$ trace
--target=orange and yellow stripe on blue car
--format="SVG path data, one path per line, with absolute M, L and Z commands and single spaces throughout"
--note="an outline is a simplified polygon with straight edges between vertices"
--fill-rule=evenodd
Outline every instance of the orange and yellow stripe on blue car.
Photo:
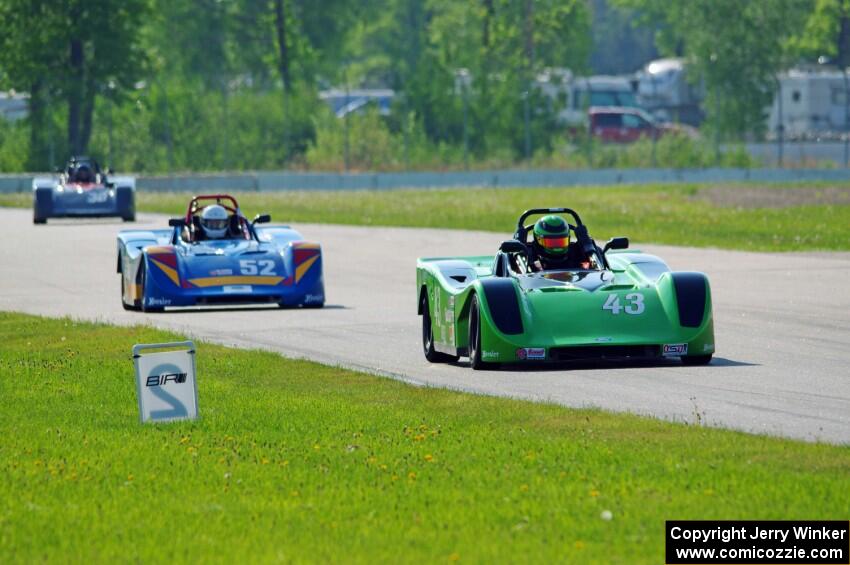
M 173 248 L 168 246 L 158 246 L 154 247 L 148 247 L 146 250 L 150 262 L 158 268 L 177 286 L 181 286 L 179 274 L 177 268 L 177 258 Z
M 293 252 L 293 256 L 295 267 L 295 282 L 297 285 L 304 276 L 316 262 L 319 258 L 321 252 L 319 244 L 303 242 L 296 242 L 292 244 Z

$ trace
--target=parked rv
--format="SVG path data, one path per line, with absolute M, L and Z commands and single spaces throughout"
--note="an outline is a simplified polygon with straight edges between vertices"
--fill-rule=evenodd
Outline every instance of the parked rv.
M 847 129 L 847 108 L 845 75 L 839 70 L 834 68 L 814 67 L 799 67 L 778 75 L 779 87 L 768 113 L 768 130 L 771 137 L 777 137 L 780 121 L 783 126 L 783 134 L 786 139 L 800 139 L 839 138 Z
M 682 59 L 668 58 L 651 61 L 637 74 L 637 99 L 640 106 L 648 111 L 661 121 L 669 121 L 688 124 L 692 126 L 699 126 L 705 117 L 701 107 L 704 97 L 704 88 L 702 84 L 688 79 L 686 63 Z

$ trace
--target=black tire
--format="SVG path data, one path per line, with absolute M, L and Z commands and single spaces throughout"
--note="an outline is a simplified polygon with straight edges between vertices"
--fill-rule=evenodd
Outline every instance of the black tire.
M 145 304 L 144 294 L 144 290 L 146 282 L 146 273 L 145 264 L 143 259 L 140 267 L 141 271 L 140 276 L 140 286 L 142 290 L 141 294 L 140 303 L 140 308 L 143 312 L 150 313 L 158 313 L 164 311 L 164 307 L 158 306 L 149 306 Z
M 53 210 L 53 192 L 52 188 L 40 187 L 35 189 L 33 204 L 33 224 L 45 224 L 48 218 L 51 214 Z
M 709 364 L 712 358 L 711 354 L 706 355 L 686 356 L 681 357 L 681 360 L 684 365 L 692 366 L 699 365 L 705 365 Z
M 135 220 L 134 191 L 129 187 L 118 187 L 116 190 L 116 204 L 119 212 L 124 222 L 131 222 Z
M 468 351 L 470 363 L 470 367 L 474 370 L 479 370 L 487 368 L 489 364 L 482 361 L 481 354 L 480 308 L 477 296 L 473 294 L 470 308 L 469 319 L 469 328 Z
M 426 293 L 422 300 L 422 330 L 423 350 L 426 360 L 432 363 L 448 363 L 457 361 L 460 357 L 446 354 L 439 352 L 434 349 L 434 345 L 432 324 L 429 303 Z

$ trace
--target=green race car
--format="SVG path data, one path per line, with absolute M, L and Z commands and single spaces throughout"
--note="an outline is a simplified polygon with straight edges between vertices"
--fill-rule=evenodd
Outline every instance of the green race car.
M 695 272 L 673 272 L 659 257 L 629 249 L 628 238 L 613 238 L 600 248 L 589 235 L 577 212 L 566 208 L 529 209 L 520 216 L 513 239 L 503 242 L 495 256 L 418 259 L 417 266 L 418 313 L 422 316 L 422 335 L 424 355 L 429 362 L 452 362 L 467 355 L 474 370 L 505 363 L 562 362 L 606 359 L 620 360 L 680 358 L 684 364 L 699 365 L 709 363 L 715 350 L 710 286 L 706 274 Z M 542 216 L 535 224 L 524 225 L 529 216 Z M 558 214 L 568 215 L 569 223 Z

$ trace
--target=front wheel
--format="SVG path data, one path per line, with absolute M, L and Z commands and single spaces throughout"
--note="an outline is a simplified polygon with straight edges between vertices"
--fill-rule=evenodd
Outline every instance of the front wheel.
M 422 300 L 422 340 L 423 350 L 426 360 L 432 363 L 437 363 L 441 362 L 446 363 L 458 361 L 458 356 L 454 355 L 450 355 L 439 352 L 434 349 L 434 343 L 432 323 L 427 293 Z
M 487 363 L 482 360 L 481 339 L 481 321 L 479 299 L 473 294 L 470 308 L 469 321 L 469 331 L 468 350 L 470 362 L 470 367 L 474 370 L 480 370 L 488 368 L 495 368 L 496 364 Z
M 125 300 L 125 294 L 126 282 L 122 271 L 118 271 L 121 279 L 121 293 L 120 297 L 122 306 L 124 310 L 133 311 L 137 311 L 140 309 L 139 305 L 139 301 L 133 300 L 132 304 L 128 304 Z
M 692 366 L 699 365 L 705 365 L 711 362 L 712 357 L 711 353 L 707 355 L 685 356 L 681 357 L 681 360 L 684 365 Z
M 143 312 L 152 313 L 164 312 L 164 307 L 158 306 L 151 306 L 146 304 L 145 296 L 146 278 L 146 270 L 144 260 L 144 258 L 140 267 L 141 271 L 140 276 L 140 286 L 141 290 L 140 295 L 140 307 Z

